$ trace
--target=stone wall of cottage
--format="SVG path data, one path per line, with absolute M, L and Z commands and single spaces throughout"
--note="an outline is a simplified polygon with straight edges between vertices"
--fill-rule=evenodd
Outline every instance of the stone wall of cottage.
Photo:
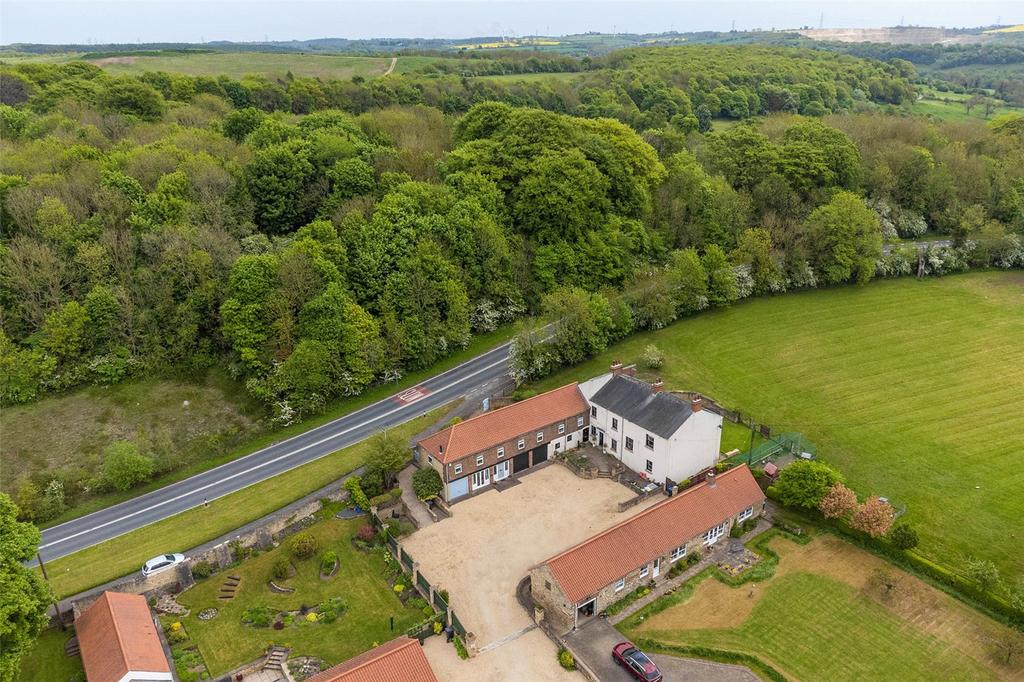
M 542 565 L 530 570 L 531 594 L 535 604 L 544 609 L 544 619 L 556 632 L 563 633 L 572 629 L 575 624 L 575 612 L 577 605 L 571 602 L 553 578 L 547 565 Z M 657 584 L 666 579 L 668 572 L 673 565 L 670 558 L 672 549 L 661 558 L 660 574 L 657 578 L 653 577 L 653 559 L 646 564 L 648 570 L 645 576 L 641 576 L 642 566 L 633 569 L 625 577 L 625 584 L 621 589 L 615 590 L 616 580 L 600 589 L 596 594 L 581 600 L 581 604 L 596 596 L 595 615 L 599 613 L 640 586 L 653 581 Z M 703 541 L 705 531 L 687 541 L 687 553 L 677 561 L 685 561 L 685 556 L 697 551 L 702 554 L 708 550 Z M 728 533 L 738 520 L 732 516 L 728 521 L 725 533 L 717 543 L 728 542 Z M 752 518 L 757 519 L 764 509 L 762 504 L 754 504 Z

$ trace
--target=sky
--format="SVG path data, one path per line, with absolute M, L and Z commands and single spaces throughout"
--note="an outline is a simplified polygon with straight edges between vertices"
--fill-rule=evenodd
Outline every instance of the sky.
M 452 38 L 492 35 L 560 35 L 590 31 L 643 33 L 668 31 L 737 30 L 810 27 L 870 27 L 908 25 L 959 27 L 1024 23 L 1024 0 L 517 0 L 279 0 L 273 1 L 231 0 L 0 0 L 0 43 L 103 43 L 297 40 L 330 37 L 336 38 L 425 37 Z

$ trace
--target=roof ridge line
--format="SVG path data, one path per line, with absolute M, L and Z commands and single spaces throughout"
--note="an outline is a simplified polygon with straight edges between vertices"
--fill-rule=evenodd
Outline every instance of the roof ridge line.
M 116 594 L 112 591 L 106 590 L 101 597 L 102 598 L 108 612 L 118 644 L 118 648 L 121 660 L 125 663 L 126 672 L 131 672 L 131 666 L 125 654 L 126 649 L 125 642 L 118 624 L 118 619 L 114 617 L 114 614 L 109 594 Z M 148 612 L 148 604 L 147 606 L 147 614 Z
M 491 410 L 486 411 L 459 422 L 448 427 L 453 431 L 455 426 L 468 423 L 486 416 L 494 414 L 504 409 L 523 404 L 561 390 L 563 390 L 571 386 L 578 387 L 578 382 L 571 382 L 571 383 L 560 386 L 519 401 L 515 401 L 507 405 Z
M 655 504 L 635 515 L 624 520 L 549 558 L 537 565 L 548 564 L 598 539 L 607 535 L 613 531 L 644 516 L 665 505 L 683 497 L 691 492 L 707 486 L 706 480 L 672 497 Z M 745 463 L 726 471 L 717 477 L 721 478 L 730 473 L 748 467 Z

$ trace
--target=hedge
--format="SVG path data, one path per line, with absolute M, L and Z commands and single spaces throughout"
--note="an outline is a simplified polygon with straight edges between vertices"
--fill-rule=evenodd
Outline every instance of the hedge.
M 947 567 L 936 563 L 911 550 L 900 550 L 882 538 L 874 538 L 863 532 L 856 530 L 839 520 L 812 517 L 807 512 L 786 507 L 788 512 L 799 514 L 806 523 L 837 535 L 916 576 L 928 583 L 1000 622 L 1024 631 L 1024 612 L 1015 609 L 1005 600 L 999 596 L 983 590 L 969 580 Z
M 645 651 L 687 657 L 692 657 L 724 663 L 744 665 L 758 673 L 763 677 L 776 682 L 786 682 L 787 678 L 779 671 L 755 656 L 749 654 L 698 646 L 669 645 L 647 638 L 641 638 L 635 641 L 639 647 Z
M 369 505 L 372 507 L 380 507 L 387 503 L 400 498 L 402 490 L 397 487 L 396 488 L 369 499 Z

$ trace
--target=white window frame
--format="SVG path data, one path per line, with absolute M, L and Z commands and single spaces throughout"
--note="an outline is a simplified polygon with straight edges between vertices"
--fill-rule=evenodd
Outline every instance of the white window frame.
M 566 441 L 570 443 L 573 439 L 573 433 L 569 433 L 566 437 Z
M 611 449 L 614 453 L 618 451 L 618 443 L 616 439 L 611 439 Z
M 625 437 L 624 442 L 624 446 L 625 450 L 629 452 L 633 452 L 633 447 L 634 443 L 632 437 Z
M 591 406 L 591 416 L 594 418 L 598 417 L 597 416 L 597 406 Z
M 576 423 L 578 428 L 582 428 L 584 424 L 584 417 L 580 416 L 581 417 L 577 417 Z
M 520 439 L 517 444 L 519 450 L 521 450 L 525 449 L 525 439 Z
M 655 441 L 654 437 L 650 434 L 645 434 L 645 446 L 649 449 L 653 450 L 655 446 Z
M 565 433 L 565 425 L 564 423 L 560 423 L 557 430 L 560 435 Z
M 703 536 L 705 544 L 711 544 L 725 534 L 725 529 L 728 524 L 724 522 L 708 530 Z
M 479 470 L 471 475 L 471 489 L 476 490 L 487 486 L 491 484 L 490 467 Z
M 618 418 L 616 417 L 612 417 L 611 422 L 611 430 L 614 431 L 618 431 Z
M 504 448 L 505 447 L 498 447 L 497 450 L 497 458 L 503 458 L 505 453 Z
M 649 564 L 645 564 L 640 570 L 639 577 L 642 578 L 646 577 L 649 574 L 650 566 Z
M 433 463 L 433 459 L 431 455 L 428 454 L 427 457 L 428 463 L 432 464 Z
M 539 430 L 536 434 L 536 442 L 541 444 L 544 440 L 544 432 Z
M 687 546 L 685 543 L 684 545 L 674 548 L 670 556 L 670 563 L 673 563 L 684 557 L 686 554 Z
M 645 471 L 648 473 L 653 473 L 653 471 L 654 465 L 652 460 L 646 460 L 645 463 Z
M 484 456 L 479 454 L 476 458 L 476 466 L 478 467 L 483 466 L 484 462 Z
M 454 474 L 458 474 L 462 473 L 463 469 L 463 468 L 462 464 L 456 464 L 454 467 Z
M 740 522 L 744 521 L 749 518 L 753 515 L 753 505 L 740 512 L 738 516 L 738 521 Z
M 622 577 L 616 582 L 614 588 L 614 592 L 618 592 L 625 588 L 625 577 Z

